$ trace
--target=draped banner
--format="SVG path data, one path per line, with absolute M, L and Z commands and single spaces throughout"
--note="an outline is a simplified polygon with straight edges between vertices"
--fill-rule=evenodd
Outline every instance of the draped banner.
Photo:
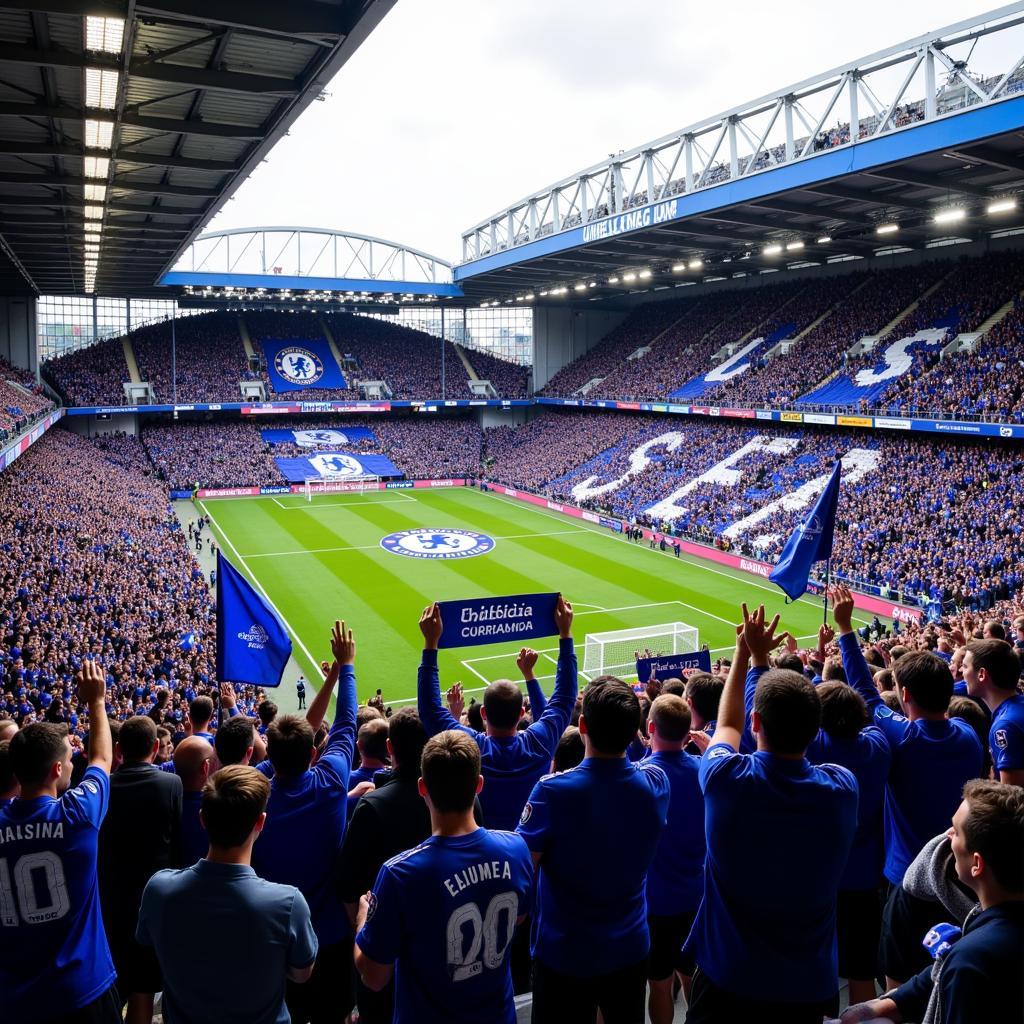
M 275 462 L 285 479 L 292 483 L 301 483 L 308 477 L 322 476 L 345 477 L 355 480 L 371 476 L 388 477 L 400 477 L 404 475 L 387 456 L 371 455 L 337 451 L 332 451 L 314 453 L 307 457 L 275 458 Z
M 272 390 L 277 393 L 310 389 L 345 389 L 347 384 L 327 341 L 323 339 L 263 339 L 261 343 L 266 359 L 268 375 Z
M 639 659 L 636 662 L 637 676 L 640 682 L 647 682 L 653 674 L 654 678 L 660 680 L 671 678 L 685 678 L 684 673 L 691 670 L 697 670 L 710 673 L 711 667 L 710 651 L 703 650 L 697 652 Z
M 364 426 L 340 426 L 333 428 L 299 430 L 281 429 L 261 429 L 261 439 L 270 444 L 293 444 L 303 447 L 315 448 L 322 447 L 335 447 L 365 441 L 374 442 L 376 438 L 372 431 Z

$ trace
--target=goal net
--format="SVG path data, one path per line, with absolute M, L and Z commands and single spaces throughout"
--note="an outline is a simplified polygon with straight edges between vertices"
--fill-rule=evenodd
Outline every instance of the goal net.
M 634 674 L 637 655 L 647 651 L 655 657 L 696 652 L 700 647 L 698 628 L 681 622 L 587 634 L 585 638 L 584 661 L 582 670 L 586 675 L 617 674 Z
M 318 475 L 305 478 L 304 485 L 306 500 L 311 502 L 314 495 L 329 493 L 362 492 L 380 489 L 380 476 L 369 475 L 355 479 L 350 475 L 342 476 Z

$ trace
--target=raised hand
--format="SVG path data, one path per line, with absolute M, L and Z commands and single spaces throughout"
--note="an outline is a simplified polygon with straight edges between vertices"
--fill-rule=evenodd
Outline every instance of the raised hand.
M 356 650 L 356 646 L 352 630 L 346 628 L 346 623 L 342 620 L 336 620 L 332 633 L 331 642 L 332 651 L 335 659 L 340 666 L 354 665 Z
M 465 701 L 462 688 L 461 683 L 455 682 L 449 689 L 446 694 L 446 700 L 448 708 L 453 717 L 458 721 L 460 720 L 465 706 Z
M 439 605 L 435 602 L 425 608 L 420 617 L 419 626 L 425 641 L 425 649 L 436 650 L 443 631 L 443 625 Z
M 524 647 L 520 651 L 516 659 L 516 664 L 523 677 L 528 680 L 534 678 L 534 668 L 539 657 L 537 652 L 533 649 Z
M 828 624 L 821 624 L 818 630 L 818 644 L 817 651 L 823 658 L 827 646 L 835 639 L 835 631 Z
M 555 621 L 558 628 L 560 639 L 565 639 L 571 637 L 571 629 L 573 618 L 573 609 L 571 604 L 560 593 L 555 610 Z
M 749 611 L 745 602 L 742 604 L 743 624 L 742 633 L 745 644 L 755 665 L 767 663 L 769 654 L 784 642 L 787 634 L 784 632 L 776 636 L 775 632 L 780 620 L 780 615 L 776 614 L 769 624 L 765 624 L 765 610 L 763 604 L 758 607 L 752 615 Z
M 853 632 L 852 617 L 854 606 L 853 598 L 849 588 L 838 584 L 830 588 L 830 597 L 833 605 L 832 610 L 833 617 L 840 634 L 845 634 Z
M 789 633 L 784 634 L 785 640 L 785 645 L 788 653 L 795 654 L 798 652 L 798 645 L 796 637 Z
M 100 702 L 104 700 L 106 687 L 105 680 L 105 675 L 101 667 L 95 661 L 85 660 L 75 678 L 80 703 L 85 704 Z
M 220 685 L 220 701 L 223 709 L 228 710 L 236 706 L 236 697 L 233 686 L 230 682 L 222 682 Z

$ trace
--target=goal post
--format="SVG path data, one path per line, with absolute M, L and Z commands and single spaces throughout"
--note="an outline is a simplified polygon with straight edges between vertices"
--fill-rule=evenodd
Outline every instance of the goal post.
M 323 494 L 353 492 L 358 493 L 380 489 L 381 476 L 369 475 L 354 478 L 350 475 L 342 476 L 326 475 L 306 476 L 304 482 L 304 491 L 307 502 L 311 502 L 315 494 Z
M 700 649 L 699 633 L 697 628 L 681 622 L 586 634 L 582 672 L 591 676 L 603 674 L 635 674 L 636 653 L 647 649 L 654 656 L 659 657 L 668 655 L 693 653 Z

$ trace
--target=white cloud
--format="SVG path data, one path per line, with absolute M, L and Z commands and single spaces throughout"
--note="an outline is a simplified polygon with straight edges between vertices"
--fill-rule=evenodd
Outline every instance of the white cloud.
M 213 229 L 267 225 L 304 225 L 340 228 L 399 241 L 453 261 L 458 259 L 461 231 L 535 190 L 597 161 L 774 90 L 988 8 L 975 0 L 862 0 L 853 9 L 830 2 L 738 0 L 699 4 L 674 0 L 401 0 L 331 83 L 327 101 L 314 103 L 212 223 Z

